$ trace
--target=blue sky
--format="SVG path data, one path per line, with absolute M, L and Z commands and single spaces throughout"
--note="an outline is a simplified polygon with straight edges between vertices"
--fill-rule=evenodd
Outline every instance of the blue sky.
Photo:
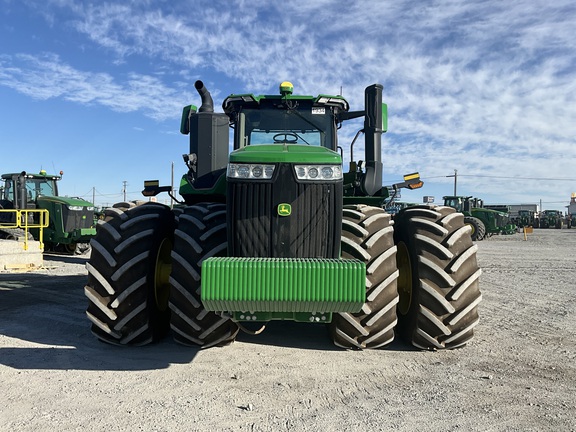
M 454 189 L 454 170 L 458 170 L 458 194 L 480 196 L 488 203 L 541 203 L 544 208 L 564 210 L 576 188 L 576 41 L 574 34 L 576 4 L 568 0 L 466 1 L 376 1 L 300 0 L 273 2 L 268 0 L 152 1 L 0 0 L 0 171 L 64 171 L 60 194 L 92 198 L 94 192 L 97 206 L 122 201 L 124 181 L 128 199 L 140 199 L 144 180 L 159 179 L 162 184 L 170 184 L 172 162 L 176 184 L 186 169 L 180 156 L 188 151 L 188 137 L 178 133 L 182 106 L 200 103 L 192 84 L 202 78 L 219 108 L 223 98 L 232 93 L 276 94 L 280 81 L 290 80 L 299 94 L 339 94 L 341 89 L 354 111 L 363 108 L 363 89 L 376 81 L 384 85 L 384 99 L 389 105 L 389 132 L 383 136 L 384 183 L 399 182 L 403 174 L 419 171 L 426 184 L 421 190 L 403 192 L 403 201 L 421 202 L 423 196 L 434 196 L 437 203 Z M 339 143 L 347 149 L 358 126 L 353 124 L 343 130 Z

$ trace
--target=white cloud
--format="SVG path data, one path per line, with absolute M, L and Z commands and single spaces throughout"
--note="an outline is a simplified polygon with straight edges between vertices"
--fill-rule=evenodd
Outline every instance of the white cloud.
M 101 105 L 118 112 L 127 112 L 142 111 L 144 115 L 157 120 L 165 120 L 179 115 L 184 102 L 193 98 L 189 93 L 182 94 L 180 90 L 166 86 L 157 77 L 153 76 L 131 73 L 120 80 L 107 73 L 96 73 L 78 70 L 63 62 L 57 55 L 51 54 L 36 56 L 22 54 L 15 56 L 1 56 L 0 61 L 0 84 L 13 89 L 34 99 L 43 100 L 58 98 L 85 105 Z

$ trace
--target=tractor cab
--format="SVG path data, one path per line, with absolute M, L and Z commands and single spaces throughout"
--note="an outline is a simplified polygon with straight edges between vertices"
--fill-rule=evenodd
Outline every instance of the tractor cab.
M 280 86 L 280 94 L 255 96 L 251 94 L 237 95 L 231 95 L 223 101 L 223 109 L 230 118 L 234 131 L 234 149 L 238 150 L 248 145 L 298 144 L 324 147 L 333 151 L 337 151 L 337 138 L 336 131 L 339 112 L 348 112 L 348 103 L 342 96 L 294 96 L 292 83 L 284 82 Z
M 49 175 L 42 170 L 39 174 L 33 174 L 24 172 L 18 173 L 8 173 L 2 175 L 3 184 L 2 193 L 0 197 L 0 207 L 6 209 L 26 210 L 39 208 L 39 198 L 58 196 L 57 183 L 61 176 Z
M 54 196 L 58 196 L 57 181 L 62 177 L 53 175 L 47 175 L 45 171 L 42 171 L 38 174 L 30 174 L 25 172 L 19 173 L 3 174 L 4 185 L 2 198 L 2 206 L 6 208 L 27 209 L 36 208 L 37 202 L 40 196 L 50 197 Z
M 187 204 L 206 201 L 226 202 L 226 181 L 241 179 L 252 181 L 270 180 L 274 174 L 280 172 L 280 164 L 289 163 L 296 172 L 295 181 L 334 182 L 343 185 L 343 197 L 376 197 L 380 201 L 375 205 L 381 205 L 387 196 L 382 185 L 381 136 L 387 127 L 387 107 L 382 102 L 382 85 L 371 85 L 365 91 L 365 110 L 349 112 L 349 103 L 340 95 L 320 95 L 316 96 L 294 95 L 292 83 L 282 82 L 277 95 L 232 94 L 222 102 L 224 113 L 215 113 L 213 99 L 200 80 L 194 85 L 202 98 L 201 107 L 191 105 L 184 108 L 180 131 L 190 136 L 190 152 L 182 156 L 189 169 L 180 182 L 180 193 Z M 338 143 L 337 132 L 343 122 L 355 118 L 364 118 L 364 128 L 358 132 L 350 146 L 351 161 L 349 172 L 343 175 L 342 168 L 343 150 Z M 361 131 L 365 134 L 364 159 L 354 162 L 353 145 Z M 145 183 L 144 196 L 153 196 L 161 192 L 170 191 L 169 187 L 159 187 L 157 181 L 150 181 Z M 233 145 L 229 144 L 229 127 L 233 129 Z
M 475 198 L 471 196 L 444 196 L 444 205 L 454 208 L 458 211 L 466 214 L 472 212 L 473 209 L 480 209 L 484 207 L 483 200 L 478 198 Z
M 444 205 L 451 207 L 462 213 L 466 212 L 470 212 L 471 208 L 470 199 L 473 197 L 455 196 L 444 196 Z

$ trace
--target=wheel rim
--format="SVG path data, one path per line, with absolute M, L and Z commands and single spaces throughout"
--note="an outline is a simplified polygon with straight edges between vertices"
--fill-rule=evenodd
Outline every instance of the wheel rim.
M 408 313 L 412 300 L 412 289 L 413 285 L 412 276 L 412 269 L 410 257 L 407 246 L 404 242 L 399 242 L 397 245 L 397 267 L 399 271 L 398 283 L 398 291 L 399 297 L 398 310 L 400 314 L 405 315 Z
M 155 267 L 154 286 L 154 293 L 156 304 L 159 310 L 163 311 L 167 311 L 170 292 L 170 286 L 169 279 L 172 267 L 171 255 L 172 243 L 170 240 L 165 238 L 162 242 L 158 250 Z

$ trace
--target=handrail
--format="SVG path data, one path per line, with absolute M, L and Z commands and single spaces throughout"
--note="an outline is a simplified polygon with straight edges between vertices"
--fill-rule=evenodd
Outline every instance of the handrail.
M 40 248 L 42 251 L 44 247 L 43 238 L 43 228 L 48 227 L 49 221 L 49 213 L 47 209 L 0 209 L 0 213 L 15 213 L 14 222 L 6 222 L 0 221 L 0 227 L 10 229 L 21 228 L 25 230 L 24 246 L 24 250 L 28 250 L 28 232 L 30 228 L 38 228 Z M 30 213 L 38 213 L 38 223 L 29 223 L 29 217 Z

